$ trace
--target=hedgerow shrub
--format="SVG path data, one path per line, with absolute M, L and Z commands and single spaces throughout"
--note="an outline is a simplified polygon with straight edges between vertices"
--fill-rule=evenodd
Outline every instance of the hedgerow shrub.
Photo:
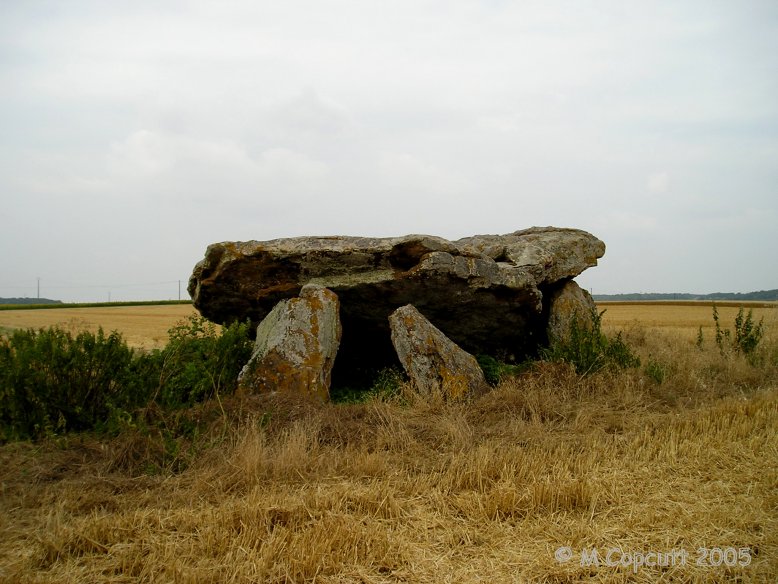
M 657 384 L 661 385 L 667 376 L 668 370 L 667 366 L 650 355 L 648 356 L 648 362 L 645 366 L 644 370 L 647 376 Z
M 76 335 L 55 327 L 47 329 L 14 331 L 0 346 L 0 437 L 4 439 L 30 437 L 69 430 L 82 430 L 94 427 L 98 422 L 106 419 L 113 408 L 130 408 L 145 392 L 134 373 L 133 352 L 117 332 L 106 335 L 101 328 L 97 333 L 83 332 Z
M 160 351 L 155 351 L 152 356 L 159 370 L 159 384 L 154 399 L 165 408 L 188 406 L 212 397 L 217 394 L 232 393 L 236 388 L 238 374 L 251 355 L 254 346 L 249 336 L 249 323 L 234 323 L 218 332 L 215 325 L 198 316 L 192 316 L 169 330 L 169 343 Z
M 399 395 L 402 384 L 406 378 L 402 371 L 396 367 L 386 367 L 375 372 L 371 385 L 368 389 L 347 386 L 333 387 L 330 390 L 330 400 L 335 403 L 346 403 L 350 404 L 363 403 L 374 399 L 383 400 L 387 400 Z
M 165 348 L 148 353 L 132 351 L 118 332 L 82 332 L 76 335 L 56 327 L 37 330 L 16 330 L 6 339 L 0 338 L 0 441 L 38 437 L 70 431 L 93 430 L 108 430 L 131 423 L 135 411 L 152 405 L 163 410 L 188 406 L 221 393 L 232 393 L 236 387 L 238 372 L 251 355 L 252 347 L 247 324 L 236 323 L 217 332 L 216 327 L 199 317 L 193 317 L 170 329 L 170 342 Z

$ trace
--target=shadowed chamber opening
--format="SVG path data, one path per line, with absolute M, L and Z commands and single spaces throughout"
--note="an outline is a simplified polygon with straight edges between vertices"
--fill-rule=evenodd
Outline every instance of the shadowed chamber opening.
M 391 340 L 389 316 L 395 309 L 410 303 L 433 325 L 462 349 L 476 357 L 487 356 L 508 364 L 516 364 L 537 357 L 539 348 L 547 344 L 546 332 L 547 308 L 540 315 L 533 310 L 538 298 L 532 294 L 521 295 L 509 288 L 493 288 L 489 290 L 473 290 L 465 283 L 455 280 L 443 279 L 437 280 L 421 279 L 417 281 L 392 281 L 332 290 L 339 296 L 342 336 L 331 374 L 330 395 L 371 390 L 384 370 L 391 368 L 403 371 Z M 547 299 L 553 288 L 549 287 L 542 292 Z
M 331 391 L 347 388 L 351 389 L 366 390 L 371 388 L 381 370 L 392 367 L 403 370 L 392 344 L 388 320 L 382 327 L 380 323 L 350 318 L 341 314 L 341 322 L 343 331 L 340 345 L 332 372 Z

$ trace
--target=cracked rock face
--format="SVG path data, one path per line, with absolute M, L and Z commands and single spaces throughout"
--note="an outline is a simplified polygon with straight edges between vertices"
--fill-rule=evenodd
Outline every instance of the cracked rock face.
M 545 341 L 546 327 L 543 299 L 587 268 L 595 265 L 606 249 L 603 242 L 583 230 L 537 226 L 505 235 L 478 235 L 454 241 L 427 235 L 410 235 L 393 238 L 333 237 L 302 237 L 262 241 L 214 243 L 208 247 L 204 259 L 195 266 L 188 289 L 196 308 L 208 319 L 220 323 L 249 319 L 258 324 L 279 301 L 297 296 L 305 284 L 315 284 L 332 290 L 339 297 L 343 336 L 337 362 L 366 368 L 397 363 L 390 341 L 388 318 L 395 309 L 411 303 L 434 325 L 465 350 L 473 354 L 492 354 L 508 359 L 530 353 Z

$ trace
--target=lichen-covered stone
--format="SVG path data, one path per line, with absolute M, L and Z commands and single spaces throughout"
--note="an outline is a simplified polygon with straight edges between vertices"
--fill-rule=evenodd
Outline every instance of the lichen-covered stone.
M 392 342 L 404 368 L 413 383 L 422 394 L 429 395 L 440 394 L 448 400 L 457 400 L 487 391 L 487 385 L 482 371 L 475 358 L 460 348 L 431 323 L 413 305 L 407 305 L 394 311 L 389 318 Z
M 549 295 L 549 310 L 547 332 L 549 343 L 553 343 L 563 341 L 569 338 L 573 321 L 577 322 L 580 327 L 591 329 L 593 322 L 593 314 L 596 310 L 596 306 L 590 294 L 584 290 L 574 281 L 570 280 Z
M 331 374 L 341 337 L 338 297 L 331 291 L 320 286 L 308 285 L 302 288 L 299 297 L 280 301 L 258 325 L 254 353 L 239 375 L 239 387 L 240 391 L 257 393 L 278 391 L 303 395 L 324 401 L 328 400 Z
M 533 353 L 546 337 L 544 295 L 553 290 L 557 282 L 569 280 L 596 263 L 606 250 L 602 241 L 582 230 L 549 227 L 528 229 L 504 235 L 480 235 L 453 241 L 426 235 L 411 235 L 393 238 L 334 237 L 303 237 L 262 241 L 216 243 L 208 247 L 204 259 L 195 266 L 188 288 L 195 306 L 205 317 L 221 324 L 250 319 L 258 324 L 279 301 L 296 296 L 305 284 L 312 283 L 327 287 L 339 296 L 344 334 L 334 376 L 340 368 L 381 367 L 393 364 L 395 358 L 389 339 L 388 314 L 409 303 L 420 309 L 443 333 L 468 352 L 517 357 Z

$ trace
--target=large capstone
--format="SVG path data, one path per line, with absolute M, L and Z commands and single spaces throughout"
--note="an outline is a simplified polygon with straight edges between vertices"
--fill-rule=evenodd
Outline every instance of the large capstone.
M 340 370 L 356 373 L 398 363 L 390 339 L 388 316 L 396 309 L 410 303 L 456 344 L 472 354 L 489 354 L 508 361 L 528 355 L 547 342 L 547 314 L 544 299 L 598 260 L 604 253 L 605 243 L 585 231 L 563 228 L 537 227 L 503 235 L 479 235 L 454 241 L 427 235 L 409 235 L 395 238 L 333 237 L 302 237 L 261 241 L 215 243 L 208 247 L 204 259 L 195 266 L 188 289 L 196 308 L 208 319 L 222 324 L 249 319 L 259 324 L 280 300 L 296 297 L 305 284 L 316 284 L 332 290 L 339 298 L 343 335 L 332 380 L 335 384 Z

